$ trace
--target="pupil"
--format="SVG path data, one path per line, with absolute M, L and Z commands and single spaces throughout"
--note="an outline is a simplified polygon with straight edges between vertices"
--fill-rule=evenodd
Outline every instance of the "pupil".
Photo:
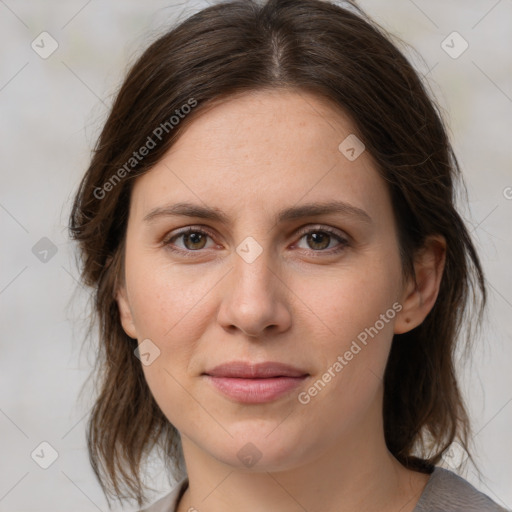
M 192 245 L 202 244 L 200 243 L 205 241 L 201 239 L 203 238 L 202 234 L 198 233 L 191 233 L 187 235 L 187 240 L 191 242 Z
M 326 248 L 329 244 L 329 236 L 323 233 L 313 233 L 309 235 L 311 241 L 312 238 L 312 240 L 314 245 L 316 244 L 318 249 L 322 249 Z M 321 243 L 323 239 L 324 243 Z M 320 247 L 317 246 L 320 245 Z

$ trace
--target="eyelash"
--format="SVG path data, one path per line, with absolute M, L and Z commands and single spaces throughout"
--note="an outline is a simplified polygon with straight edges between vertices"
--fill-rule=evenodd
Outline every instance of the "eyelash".
M 332 255 L 337 254 L 345 249 L 349 246 L 349 241 L 338 233 L 338 231 L 332 228 L 326 227 L 316 227 L 300 230 L 298 234 L 300 240 L 305 236 L 311 233 L 320 233 L 327 234 L 337 239 L 340 244 L 337 248 L 328 250 L 309 250 L 315 257 L 321 257 L 327 255 Z M 172 252 L 188 257 L 195 257 L 197 252 L 198 253 L 202 252 L 202 249 L 194 250 L 186 250 L 174 247 L 172 243 L 175 240 L 187 234 L 196 233 L 207 236 L 213 239 L 212 233 L 202 228 L 190 226 L 177 232 L 163 240 L 163 245 Z

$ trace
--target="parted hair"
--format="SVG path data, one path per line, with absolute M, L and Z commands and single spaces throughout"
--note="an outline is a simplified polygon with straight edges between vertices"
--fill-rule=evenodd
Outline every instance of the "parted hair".
M 423 323 L 409 332 L 394 336 L 384 378 L 383 420 L 387 448 L 404 466 L 428 473 L 456 439 L 468 452 L 471 429 L 455 370 L 456 349 L 470 347 L 486 301 L 485 280 L 479 259 L 465 223 L 456 208 L 458 185 L 463 185 L 461 173 L 448 136 L 442 114 L 422 78 L 399 48 L 401 43 L 373 21 L 351 1 L 345 7 L 326 0 L 239 0 L 219 2 L 189 17 L 153 41 L 128 70 L 94 148 L 89 166 L 75 195 L 70 218 L 70 235 L 77 243 L 82 281 L 94 289 L 93 318 L 97 329 L 96 398 L 86 429 L 91 463 L 107 498 L 134 499 L 141 505 L 145 502 L 147 489 L 142 477 L 148 454 L 158 452 L 177 476 L 183 470 L 180 434 L 162 413 L 147 386 L 139 359 L 133 354 L 138 343 L 123 331 L 115 295 L 124 278 L 124 246 L 133 180 L 152 169 L 196 116 L 221 100 L 244 92 L 281 88 L 312 93 L 325 99 L 349 116 L 387 185 L 392 202 L 404 275 L 412 275 L 414 256 L 429 235 L 442 235 L 447 242 L 446 261 L 437 301 Z M 126 167 L 135 150 L 143 146 L 156 130 L 192 99 L 198 105 L 162 136 L 146 156 Z

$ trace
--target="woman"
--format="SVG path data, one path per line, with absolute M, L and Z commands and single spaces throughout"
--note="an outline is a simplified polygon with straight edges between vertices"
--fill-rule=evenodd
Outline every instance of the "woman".
M 89 422 L 88 439 L 92 465 L 108 497 L 135 498 L 140 506 L 145 503 L 142 465 L 153 448 L 159 448 L 169 470 L 180 482 L 174 490 L 147 511 L 351 511 L 504 510 L 439 463 L 453 442 L 467 450 L 471 429 L 455 375 L 452 356 L 470 297 L 481 295 L 476 307 L 485 305 L 484 274 L 467 230 L 454 206 L 454 183 L 460 173 L 442 121 L 415 71 L 385 34 L 352 4 L 345 8 L 320 0 L 271 0 L 262 4 L 244 0 L 219 4 L 199 12 L 153 43 L 130 70 L 113 106 L 75 200 L 69 228 L 82 249 L 84 282 L 96 288 L 96 308 L 100 329 L 100 391 Z

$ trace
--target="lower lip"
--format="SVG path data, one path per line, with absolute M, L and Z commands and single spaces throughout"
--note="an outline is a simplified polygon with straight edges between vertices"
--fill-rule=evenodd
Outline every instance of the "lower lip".
M 207 376 L 208 380 L 221 392 L 228 397 L 242 403 L 263 403 L 272 401 L 284 395 L 299 386 L 305 380 L 306 376 L 300 377 L 283 377 L 252 379 L 220 377 Z

